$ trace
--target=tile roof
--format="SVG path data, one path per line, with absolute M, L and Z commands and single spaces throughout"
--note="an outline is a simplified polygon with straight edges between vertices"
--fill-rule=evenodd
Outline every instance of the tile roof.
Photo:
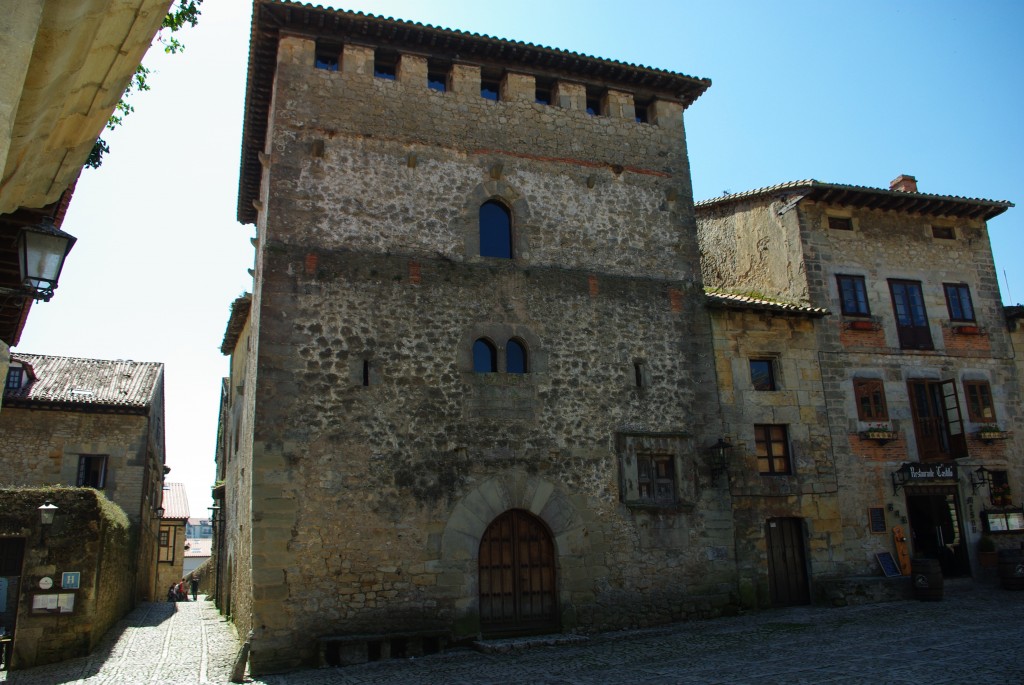
M 721 292 L 705 291 L 708 306 L 720 308 L 745 309 L 779 312 L 789 314 L 822 317 L 832 314 L 828 309 L 788 303 L 750 296 Z
M 184 484 L 180 483 L 164 483 L 162 505 L 165 511 L 161 519 L 176 519 L 187 520 L 189 517 L 189 507 L 186 490 Z
M 208 538 L 187 538 L 186 543 L 189 547 L 185 550 L 184 557 L 210 557 L 212 554 L 212 539 Z
M 695 203 L 697 210 L 734 203 L 745 199 L 790 192 L 803 194 L 809 199 L 835 204 L 934 215 L 945 215 L 989 220 L 1014 206 L 1013 202 L 920 193 L 852 185 L 828 183 L 810 179 L 788 182 L 708 199 Z
M 232 303 L 228 322 L 220 350 L 225 355 L 231 355 L 248 318 L 251 307 L 252 295 L 249 293 L 245 293 Z
M 11 355 L 12 362 L 20 362 L 30 369 L 30 381 L 19 389 L 4 389 L 4 405 L 58 404 L 77 408 L 98 407 L 121 409 L 146 409 L 151 406 L 162 383 L 163 363 L 137 362 L 129 360 L 99 360 L 26 354 L 18 352 Z

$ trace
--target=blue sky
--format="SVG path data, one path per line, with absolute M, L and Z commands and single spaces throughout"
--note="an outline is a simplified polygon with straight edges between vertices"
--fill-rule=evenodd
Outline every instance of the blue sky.
M 900 173 L 916 175 L 921 192 L 1024 202 L 1024 42 L 1024 3 L 1015 1 L 791 2 L 656 0 L 630 4 L 615 0 L 522 0 L 515 2 L 383 1 L 322 4 L 544 45 L 711 79 L 712 86 L 686 113 L 687 139 L 696 200 L 804 178 L 885 188 Z M 207 0 L 199 26 L 182 34 L 186 53 L 172 57 L 151 50 L 152 91 L 132 97 L 136 110 L 108 139 L 113 151 L 99 171 L 84 171 L 63 228 L 78 237 L 54 300 L 34 307 L 17 352 L 165 362 L 169 480 L 187 484 L 193 516 L 206 516 L 213 471 L 220 378 L 228 373 L 227 359 L 218 352 L 232 299 L 251 288 L 252 228 L 235 222 L 241 129 L 251 7 L 249 0 Z M 1024 209 L 1013 208 L 989 224 L 1004 303 L 1024 302 Z

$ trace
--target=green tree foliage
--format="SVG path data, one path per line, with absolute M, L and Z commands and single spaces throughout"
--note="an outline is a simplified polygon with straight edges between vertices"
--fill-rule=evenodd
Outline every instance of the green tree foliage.
M 164 52 L 170 54 L 176 54 L 185 50 L 185 45 L 177 39 L 176 33 L 187 26 L 195 26 L 199 20 L 200 10 L 203 0 L 175 0 L 164 19 L 155 39 L 163 48 Z M 124 93 L 108 120 L 105 128 L 111 131 L 123 123 L 124 118 L 134 111 L 134 107 L 127 100 L 135 92 L 150 90 L 148 77 L 151 73 L 150 69 L 141 64 L 137 68 Z M 102 163 L 104 154 L 110 152 L 109 146 L 100 136 L 96 141 L 85 164 L 89 168 L 98 168 Z

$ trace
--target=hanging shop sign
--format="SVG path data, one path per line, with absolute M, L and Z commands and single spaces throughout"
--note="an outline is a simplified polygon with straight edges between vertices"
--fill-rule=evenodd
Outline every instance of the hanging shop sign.
M 902 487 L 908 485 L 923 484 L 938 481 L 955 481 L 958 477 L 957 466 L 955 462 L 927 464 L 915 463 L 906 463 L 891 474 L 894 495 Z

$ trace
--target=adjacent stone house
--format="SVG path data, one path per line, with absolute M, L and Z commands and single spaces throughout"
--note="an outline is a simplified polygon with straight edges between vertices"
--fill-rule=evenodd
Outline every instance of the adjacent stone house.
M 705 285 L 727 293 L 751 293 L 829 315 L 805 330 L 798 348 L 808 350 L 789 372 L 784 365 L 797 354 L 789 328 L 770 313 L 774 327 L 786 332 L 776 340 L 760 341 L 756 326 L 736 326 L 728 347 L 734 370 L 764 361 L 778 384 L 767 394 L 772 416 L 755 420 L 750 411 L 730 414 L 729 384 L 720 379 L 724 415 L 743 445 L 785 454 L 789 465 L 771 474 L 774 492 L 754 511 L 769 521 L 778 496 L 812 495 L 818 508 L 794 507 L 797 548 L 808 551 L 809 587 L 829 588 L 829 580 L 878 575 L 876 552 L 898 552 L 894 538 L 906 537 L 911 555 L 938 559 L 945 576 L 969 576 L 977 572 L 976 541 L 990 529 L 1003 547 L 1015 547 L 1024 533 L 1018 497 L 1000 495 L 1005 490 L 1019 494 L 1024 483 L 1017 437 L 1021 418 L 1020 376 L 1000 295 L 985 222 L 1013 205 L 1009 203 L 920 193 L 913 177 L 903 175 L 886 190 L 802 180 L 696 203 Z M 738 549 L 765 538 L 756 524 L 738 538 Z M 779 434 L 777 442 L 755 423 L 764 420 Z M 734 480 L 732 486 L 737 513 L 741 486 Z M 803 403 L 786 397 L 806 390 Z M 724 348 L 715 337 L 720 358 Z
M 701 282 L 682 112 L 710 85 L 707 80 L 519 43 L 292 3 L 255 3 L 238 215 L 258 227 L 252 303 L 234 310 L 223 350 L 233 355 L 220 440 L 227 566 L 219 571 L 241 633 L 253 629 L 253 672 L 429 651 L 452 639 L 539 631 L 622 628 L 719 613 L 730 606 L 735 581 L 731 508 L 725 487 L 711 480 L 707 452 L 720 436 L 710 330 Z
M 162 504 L 163 511 L 159 524 L 157 566 L 157 593 L 157 599 L 163 599 L 171 585 L 180 581 L 186 576 L 185 564 L 186 550 L 186 525 L 189 518 L 189 506 L 184 483 L 163 483 Z
M 131 569 L 135 574 L 133 597 L 140 599 L 160 598 L 156 585 L 156 542 L 158 531 L 157 509 L 160 505 L 165 466 L 163 364 L 122 360 L 111 361 L 14 353 L 6 380 L 3 411 L 0 415 L 0 464 L 3 468 L 0 486 L 35 486 L 60 485 L 98 489 L 123 510 L 133 527 L 138 550 Z

